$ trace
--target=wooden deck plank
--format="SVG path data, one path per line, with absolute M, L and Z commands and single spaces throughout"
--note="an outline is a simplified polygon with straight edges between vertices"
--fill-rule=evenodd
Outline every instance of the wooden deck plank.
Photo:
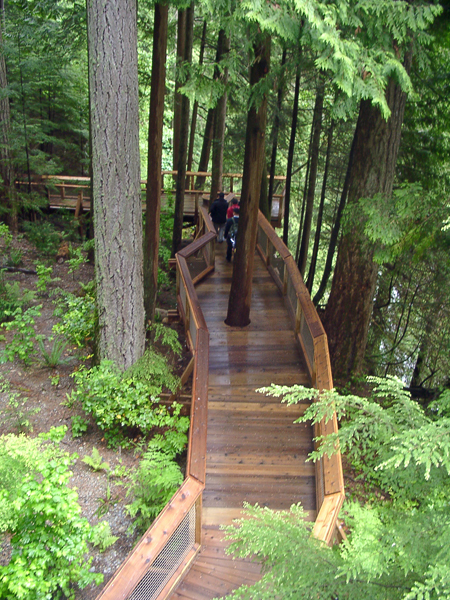
M 203 496 L 202 547 L 191 568 L 170 600 L 211 600 L 229 593 L 244 583 L 252 584 L 260 578 L 260 565 L 248 560 L 234 560 L 224 552 L 228 544 L 220 527 L 242 517 L 243 501 L 276 509 L 288 509 L 292 504 L 301 502 L 310 520 L 315 519 L 315 471 L 313 463 L 306 462 L 307 455 L 313 449 L 312 430 L 308 424 L 293 424 L 307 409 L 308 403 L 288 407 L 275 398 L 256 392 L 257 388 L 267 386 L 271 383 L 310 385 L 309 377 L 293 334 L 285 302 L 260 259 L 256 257 L 250 325 L 245 328 L 230 328 L 225 325 L 232 266 L 224 261 L 225 244 L 216 245 L 216 271 L 195 289 L 210 333 L 208 426 L 206 486 Z

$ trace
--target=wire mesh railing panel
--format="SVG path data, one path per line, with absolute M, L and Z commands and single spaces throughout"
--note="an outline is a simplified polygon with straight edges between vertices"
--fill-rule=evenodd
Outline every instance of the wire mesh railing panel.
M 197 333 L 197 325 L 194 318 L 192 314 L 189 323 L 189 330 L 191 338 L 193 345 L 194 349 L 196 347 Z
M 204 256 L 207 266 L 210 266 L 212 262 L 212 243 L 209 243 L 205 245 L 203 250 Z
M 184 286 L 183 281 L 180 281 L 179 292 L 180 297 L 183 310 L 184 314 L 186 314 L 186 307 L 187 303 L 186 296 L 186 291 Z
M 196 513 L 196 505 L 194 504 L 172 535 L 168 542 L 153 562 L 144 576 L 127 599 L 129 600 L 155 600 L 176 571 L 195 543 Z
M 297 306 L 297 295 L 296 290 L 294 286 L 290 277 L 288 275 L 287 284 L 287 295 L 291 310 L 294 315 L 296 314 Z
M 208 264 L 201 248 L 196 254 L 187 258 L 186 261 L 189 271 L 191 278 L 194 279 L 205 270 L 208 266 Z
M 267 251 L 267 235 L 261 227 L 258 227 L 258 243 L 259 245 L 262 249 L 265 254 Z
M 301 317 L 300 328 L 300 334 L 305 351 L 306 354 L 311 367 L 314 365 L 314 341 L 309 328 L 306 320 L 303 313 Z
M 279 278 L 281 283 L 283 283 L 284 279 L 285 261 L 274 248 L 271 243 L 270 246 L 269 263 L 272 267 Z

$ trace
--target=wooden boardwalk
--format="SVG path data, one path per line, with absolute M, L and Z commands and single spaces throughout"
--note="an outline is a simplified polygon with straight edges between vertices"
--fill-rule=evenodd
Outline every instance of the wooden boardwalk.
M 244 500 L 277 509 L 286 509 L 300 501 L 314 521 L 316 504 L 314 464 L 304 462 L 313 447 L 311 427 L 292 423 L 304 411 L 305 406 L 285 407 L 277 399 L 265 397 L 255 389 L 272 383 L 309 385 L 309 379 L 294 337 L 283 299 L 259 257 L 255 257 L 251 324 L 243 329 L 227 327 L 223 322 L 226 315 L 232 268 L 224 259 L 226 243 L 216 245 L 216 271 L 196 288 L 210 334 L 209 396 L 206 487 L 203 496 L 202 548 L 189 572 L 171 596 L 171 600 L 208 600 L 225 595 L 242 584 L 251 584 L 260 578 L 260 566 L 249 561 L 233 560 L 224 553 L 226 545 L 220 527 L 239 517 Z

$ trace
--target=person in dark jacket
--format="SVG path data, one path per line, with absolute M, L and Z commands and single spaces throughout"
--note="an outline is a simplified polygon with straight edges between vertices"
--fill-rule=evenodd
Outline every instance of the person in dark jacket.
M 228 206 L 224 193 L 220 192 L 218 198 L 212 203 L 210 211 L 210 215 L 214 225 L 216 232 L 218 236 L 218 242 L 221 243 L 224 241 L 224 231 L 226 223 L 227 217 L 226 217 Z
M 227 243 L 227 248 L 226 259 L 229 263 L 231 260 L 233 248 L 235 247 L 239 220 L 239 206 L 235 206 L 233 209 L 233 217 L 229 218 L 226 222 L 225 231 L 225 236 Z

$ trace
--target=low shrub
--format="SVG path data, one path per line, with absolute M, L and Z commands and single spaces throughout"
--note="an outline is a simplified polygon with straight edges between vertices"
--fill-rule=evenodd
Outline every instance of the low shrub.
M 61 321 L 53 326 L 53 331 L 65 337 L 71 343 L 79 347 L 84 347 L 93 342 L 97 320 L 96 301 L 95 294 L 91 291 L 81 296 L 77 296 L 71 293 L 66 294 L 55 301 L 57 307 L 54 312 L 54 316 L 59 317 Z
M 34 600 L 66 598 L 72 600 L 75 596 L 73 584 L 84 587 L 92 582 L 100 583 L 104 576 L 91 572 L 91 559 L 86 559 L 91 531 L 88 521 L 80 516 L 81 508 L 78 503 L 76 492 L 67 486 L 72 473 L 69 468 L 76 456 L 61 453 L 56 444 L 44 443 L 40 438 L 30 439 L 23 436 L 8 435 L 0 437 L 0 531 L 10 533 L 12 552 L 9 564 L 0 567 L 0 598 Z
M 164 387 L 174 390 L 180 381 L 173 375 L 170 367 L 164 358 L 153 350 L 147 352 L 143 360 L 149 369 L 145 371 L 145 379 L 142 375 L 142 371 L 138 366 L 122 374 L 111 361 L 102 361 L 100 365 L 89 369 L 82 367 L 72 375 L 77 385 L 68 397 L 69 403 L 79 402 L 85 412 L 92 415 L 97 424 L 103 431 L 108 444 L 113 447 L 125 443 L 128 436 L 138 432 L 147 434 L 156 429 L 165 429 L 186 430 L 190 421 L 185 417 L 179 417 L 179 407 L 170 408 L 160 403 L 158 397 Z
M 9 320 L 14 311 L 18 308 L 25 308 L 33 301 L 36 295 L 35 292 L 27 289 L 21 289 L 18 282 L 10 283 L 6 281 L 3 273 L 0 269 L 0 323 Z
M 0 356 L 0 362 L 14 361 L 15 357 L 21 360 L 27 365 L 31 363 L 33 356 L 37 353 L 36 341 L 43 338 L 35 333 L 35 319 L 39 317 L 42 305 L 28 308 L 25 312 L 19 307 L 10 312 L 6 310 L 6 316 L 13 320 L 1 324 L 1 327 L 8 331 L 13 331 L 14 335 L 11 341 L 6 343 L 4 351 Z
M 48 220 L 34 221 L 36 222 L 25 221 L 22 223 L 22 227 L 28 240 L 34 245 L 40 254 L 47 256 L 55 256 L 57 253 L 62 240 L 62 236 Z
M 187 442 L 187 437 L 185 433 L 170 430 L 164 434 L 157 434 L 150 441 L 137 470 L 132 475 L 132 484 L 128 492 L 134 499 L 132 503 L 127 506 L 127 510 L 131 517 L 137 517 L 132 525 L 140 530 L 146 530 L 168 502 L 182 483 L 184 478 L 180 467 L 175 460 L 176 456 L 183 450 Z

